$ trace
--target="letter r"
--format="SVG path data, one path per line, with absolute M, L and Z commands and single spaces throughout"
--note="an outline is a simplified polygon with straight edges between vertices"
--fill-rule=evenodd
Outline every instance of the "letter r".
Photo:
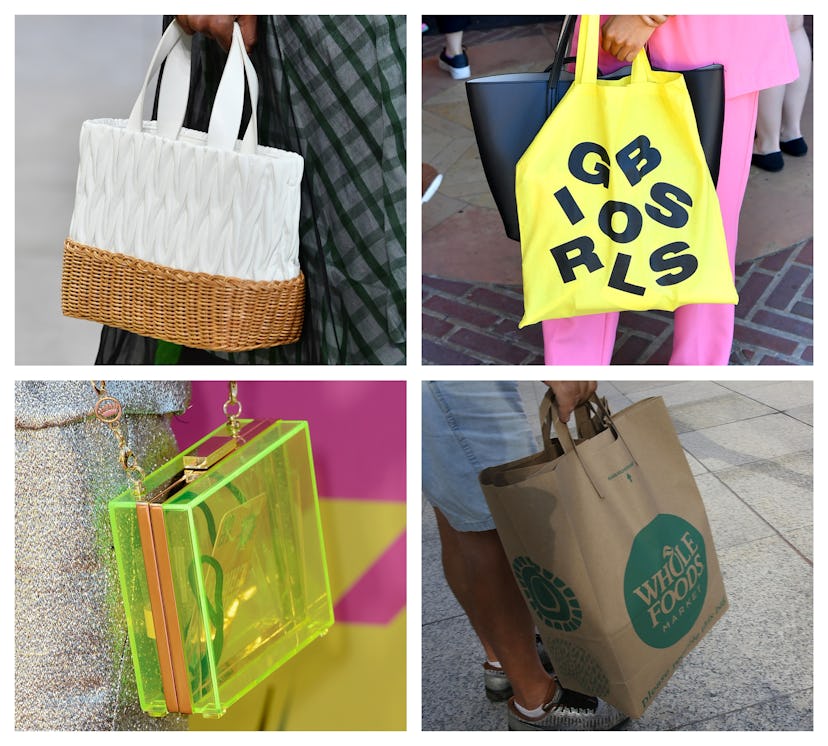
M 594 242 L 587 236 L 582 236 L 550 249 L 551 253 L 557 264 L 562 280 L 567 283 L 575 280 L 574 266 L 585 265 L 590 273 L 603 268 L 603 264 L 595 252 Z

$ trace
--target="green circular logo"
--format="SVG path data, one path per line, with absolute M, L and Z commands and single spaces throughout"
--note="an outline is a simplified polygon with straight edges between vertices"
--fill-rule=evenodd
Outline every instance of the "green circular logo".
M 707 591 L 707 560 L 704 540 L 700 532 L 686 520 L 672 514 L 659 514 L 634 539 L 625 571 L 624 591 L 627 610 L 635 630 L 642 641 L 655 648 L 667 648 L 679 641 L 692 627 L 699 616 Z
M 581 625 L 582 611 L 573 591 L 557 576 L 537 564 L 528 557 L 520 556 L 513 561 L 513 570 L 525 596 L 541 620 L 548 626 L 561 631 L 573 631 Z

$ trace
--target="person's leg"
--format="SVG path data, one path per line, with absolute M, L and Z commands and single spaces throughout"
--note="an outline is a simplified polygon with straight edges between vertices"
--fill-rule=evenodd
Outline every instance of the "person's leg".
M 462 38 L 463 40 L 463 30 L 450 33 L 444 35 L 445 47 L 445 52 L 448 57 L 453 57 L 463 53 Z
M 517 703 L 528 709 L 534 709 L 545 702 L 550 688 L 551 677 L 542 666 L 535 642 L 535 627 L 527 606 L 515 580 L 496 531 L 456 531 L 439 509 L 434 507 L 441 539 L 444 572 L 449 586 L 466 613 L 489 659 L 499 661 L 510 680 Z
M 437 28 L 444 36 L 445 47 L 438 58 L 438 68 L 450 73 L 453 79 L 467 79 L 471 74 L 470 65 L 463 44 L 463 32 L 470 25 L 471 17 L 467 16 L 437 16 Z
M 537 441 L 528 423 L 515 382 L 451 382 L 424 382 L 423 387 L 423 491 L 436 511 L 447 581 L 463 607 L 486 652 L 487 658 L 499 660 L 515 694 L 506 707 L 509 729 L 554 730 L 583 730 L 610 729 L 626 718 L 603 701 L 565 690 L 545 671 L 535 644 L 535 629 L 531 614 L 514 578 L 476 476 L 483 467 L 514 460 L 537 450 Z
M 560 319 L 546 320 L 542 322 L 545 365 L 609 365 L 612 356 L 619 317 L 619 313 L 607 313 Z
M 530 426 L 515 382 L 443 382 L 423 383 L 422 443 L 423 491 L 434 508 L 440 535 L 444 573 L 449 586 L 463 608 L 482 645 L 488 660 L 500 662 L 520 703 L 526 698 L 532 700 L 548 691 L 550 679 L 539 660 L 531 616 L 514 579 L 477 478 L 483 468 L 523 457 L 538 450 L 537 439 Z M 540 695 L 532 695 L 537 688 L 544 690 Z
M 735 259 L 738 240 L 739 217 L 750 170 L 753 135 L 756 120 L 758 95 L 754 92 L 726 100 L 720 172 L 717 187 L 729 256 L 731 271 L 735 271 Z M 735 306 L 727 304 L 699 304 L 680 307 L 674 313 L 674 341 L 670 365 L 727 365 L 730 357 L 734 330 Z
M 791 143 L 801 138 L 801 117 L 805 104 L 810 83 L 812 59 L 810 42 L 804 27 L 804 19 L 802 15 L 788 17 L 791 39 L 796 56 L 799 70 L 799 77 L 784 87 L 784 99 L 781 110 L 780 142 L 785 143 Z M 803 141 L 800 148 L 803 153 L 808 151 Z
M 753 147 L 753 153 L 758 156 L 763 156 L 780 153 L 780 125 L 782 118 L 783 104 L 785 97 L 786 85 L 781 85 L 762 90 L 759 94 L 758 113 L 756 127 L 756 134 Z M 763 161 L 758 162 L 754 161 L 760 168 Z

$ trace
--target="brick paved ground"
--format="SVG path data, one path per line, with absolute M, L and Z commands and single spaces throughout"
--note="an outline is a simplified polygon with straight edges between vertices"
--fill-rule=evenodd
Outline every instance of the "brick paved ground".
M 423 364 L 543 364 L 543 352 L 540 324 L 519 330 L 516 326 L 523 312 L 521 287 L 458 281 L 425 275 L 423 281 Z M 737 264 L 737 288 L 740 294 L 731 364 L 758 365 L 777 364 L 808 365 L 813 363 L 813 241 L 810 239 L 758 259 Z M 613 360 L 613 364 L 664 364 L 668 363 L 672 340 L 671 314 L 663 312 L 630 313 L 622 313 Z

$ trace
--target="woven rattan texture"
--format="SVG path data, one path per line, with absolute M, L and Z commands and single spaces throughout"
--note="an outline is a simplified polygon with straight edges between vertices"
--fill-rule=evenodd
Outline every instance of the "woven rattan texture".
M 65 315 L 97 322 L 151 337 L 199 349 L 234 351 L 255 349 L 293 343 L 299 339 L 304 316 L 305 280 L 301 273 L 291 280 L 266 282 L 243 280 L 210 274 L 181 271 L 124 255 L 77 243 L 68 238 L 65 242 L 62 281 L 62 308 Z

